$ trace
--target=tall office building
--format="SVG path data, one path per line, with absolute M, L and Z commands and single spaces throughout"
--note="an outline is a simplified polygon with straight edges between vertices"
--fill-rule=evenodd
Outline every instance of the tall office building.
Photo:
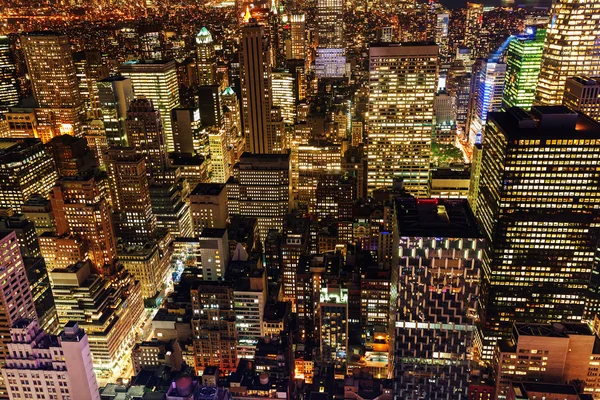
M 368 161 L 368 190 L 391 187 L 394 179 L 403 178 L 405 188 L 412 194 L 422 197 L 427 196 L 428 188 L 432 131 L 434 123 L 434 101 L 437 82 L 437 64 L 438 46 L 431 43 L 387 43 L 370 45 L 369 97 L 367 123 L 368 131 L 366 148 Z
M 471 144 L 481 143 L 484 130 L 489 112 L 499 111 L 502 105 L 502 97 L 504 86 L 507 67 L 505 63 L 501 62 L 494 58 L 484 60 L 478 60 L 481 62 L 480 67 L 474 74 L 472 78 L 471 105 L 469 112 L 467 121 L 468 125 L 468 139 Z
M 392 285 L 393 303 L 392 307 L 393 337 L 395 357 L 394 374 L 395 392 L 401 398 L 412 398 L 416 391 L 419 397 L 430 399 L 447 399 L 455 393 L 466 393 L 469 382 L 469 372 L 474 354 L 478 304 L 482 274 L 482 259 L 486 243 L 479 231 L 476 221 L 466 200 L 451 200 L 400 198 L 395 201 L 394 230 L 399 233 L 394 239 Z M 437 358 L 445 360 L 439 363 L 430 361 Z M 429 290 L 433 287 L 444 288 L 439 290 Z
M 475 54 L 475 46 L 479 39 L 480 30 L 481 30 L 483 22 L 483 4 L 467 2 L 466 7 L 465 29 L 464 36 L 464 46 L 471 49 L 471 54 Z
M 486 239 L 491 243 L 488 254 L 484 257 L 484 295 L 480 300 L 487 300 L 487 309 L 482 321 L 489 340 L 508 332 L 513 321 L 542 323 L 581 320 L 586 306 L 586 290 L 589 286 L 588 313 L 593 314 L 598 311 L 599 282 L 592 275 L 598 239 L 596 220 L 600 215 L 596 207 L 600 195 L 595 188 L 600 175 L 595 166 L 600 153 L 600 125 L 584 116 L 563 107 L 535 107 L 528 113 L 518 108 L 489 115 L 484 141 L 476 213 Z
M 297 291 L 297 282 L 296 278 L 299 260 L 302 255 L 308 254 L 309 248 L 310 232 L 309 234 L 310 220 L 307 218 L 299 218 L 292 215 L 286 218 L 283 230 L 283 239 L 281 245 L 281 270 L 276 272 L 281 275 L 283 293 L 283 301 L 290 302 L 292 311 L 296 313 Z
M 321 361 L 333 364 L 336 377 L 345 376 L 348 350 L 348 320 L 350 317 L 348 311 L 348 289 L 340 287 L 339 285 L 328 285 L 319 292 L 318 312 L 319 318 L 320 355 Z
M 272 72 L 272 100 L 273 106 L 279 107 L 284 124 L 292 124 L 295 122 L 296 110 L 296 84 L 294 74 L 286 70 L 278 70 Z
M 200 117 L 203 127 L 219 127 L 221 122 L 221 114 L 222 110 L 220 104 L 220 86 L 212 83 L 211 85 L 198 87 L 198 98 L 197 105 L 199 109 Z
M 144 157 L 146 161 L 146 170 L 149 177 L 155 176 L 159 176 L 167 169 L 167 149 L 164 131 L 160 112 L 154 106 L 152 100 L 145 98 L 138 98 L 131 101 L 127 114 L 126 127 L 129 146 L 134 148 L 136 152 Z
M 542 105 L 558 105 L 562 104 L 566 78 L 579 75 L 595 76 L 600 74 L 600 53 L 598 33 L 598 21 L 600 17 L 600 3 L 595 0 L 558 0 L 553 3 L 551 11 L 551 20 L 548 27 L 542 57 L 538 84 L 535 97 L 535 103 Z
M 345 75 L 345 71 L 346 65 L 343 14 L 344 4 L 344 0 L 318 0 L 317 5 L 317 32 L 318 44 L 315 65 L 316 72 L 318 77 L 341 77 Z
M 47 145 L 48 151 L 52 154 L 59 176 L 75 176 L 83 174 L 97 167 L 96 161 L 94 155 L 87 145 L 87 140 L 83 138 L 79 138 L 68 135 L 55 136 Z
M 36 105 L 46 117 L 50 128 L 56 136 L 61 133 L 68 133 L 78 136 L 83 135 L 83 120 L 85 116 L 84 104 L 81 98 L 69 40 L 67 36 L 49 32 L 42 32 L 38 33 L 27 33 L 21 39 Z
M 86 400 L 100 400 L 98 385 L 92 364 L 92 358 L 86 333 L 78 327 L 77 323 L 70 323 L 66 325 L 64 330 L 59 336 L 47 335 L 39 326 L 35 320 L 20 319 L 10 329 L 11 343 L 8 344 L 8 355 L 5 365 L 2 369 L 2 375 L 5 381 L 12 382 L 7 386 L 9 398 L 13 400 L 25 398 L 44 398 L 60 391 L 60 398 L 66 398 Z
M 6 36 L 0 36 L 0 113 L 3 113 L 7 111 L 9 107 L 15 106 L 19 101 L 19 95 L 17 90 L 16 71 L 14 60 L 12 58 L 10 44 L 10 39 Z
M 225 184 L 213 183 L 200 183 L 190 194 L 189 199 L 193 233 L 194 237 L 198 237 L 204 228 L 221 228 L 223 229 L 227 227 L 228 211 L 227 192 Z
M 255 354 L 257 342 L 264 337 L 264 311 L 267 300 L 267 278 L 266 269 L 254 269 L 237 278 L 235 282 L 234 293 L 234 309 L 236 317 L 237 349 L 237 358 L 242 358 L 253 359 Z
M 257 218 L 261 240 L 265 240 L 270 229 L 274 229 L 280 231 L 283 227 L 284 218 L 290 211 L 290 157 L 286 154 L 258 154 L 244 153 L 239 161 L 234 167 L 233 179 L 228 180 L 228 193 L 229 213 L 249 217 Z
M 58 177 L 54 161 L 39 139 L 0 139 L 0 207 L 11 207 L 15 212 L 20 212 L 23 204 L 33 194 L 40 194 L 46 198 L 49 194 Z
M 97 82 L 109 77 L 109 67 L 103 62 L 102 55 L 99 51 L 84 51 L 73 54 L 73 57 L 80 94 L 85 108 L 87 119 L 98 119 L 100 116 L 100 106 L 99 102 Z
M 119 376 L 124 373 L 126 365 L 123 361 L 129 358 L 132 350 L 137 328 L 140 324 L 144 310 L 140 284 L 126 270 L 108 279 L 92 273 L 89 260 L 86 262 L 79 262 L 64 269 L 57 269 L 51 272 L 52 287 L 61 324 L 66 324 L 65 329 L 72 327 L 75 321 L 87 334 L 90 350 L 92 355 L 94 371 L 110 376 Z M 65 353 L 65 357 L 77 357 L 77 346 L 73 346 L 72 354 Z
M 305 60 L 307 52 L 306 47 L 306 18 L 305 14 L 292 14 L 290 17 L 291 32 L 290 45 L 290 50 L 289 59 L 301 60 Z
M 85 176 L 71 177 L 61 177 L 54 187 L 51 196 L 52 211 L 56 225 L 56 231 L 58 235 L 70 234 L 80 238 L 88 250 L 88 253 L 96 272 L 100 274 L 111 274 L 113 262 L 116 257 L 116 238 L 111 219 L 111 211 L 108 201 L 108 194 L 105 187 L 105 182 L 101 182 L 93 173 L 89 173 Z
M 237 366 L 237 345 L 236 316 L 234 310 L 234 300 L 233 287 L 228 283 L 203 280 L 195 282 L 191 289 L 191 299 L 193 316 L 192 325 L 194 347 L 195 367 L 197 372 L 202 371 L 209 366 L 217 366 L 225 373 L 235 371 Z
M 127 112 L 130 102 L 135 98 L 131 79 L 121 76 L 114 76 L 97 82 L 99 102 L 104 126 L 107 143 L 108 145 L 123 146 L 127 146 L 127 138 L 125 121 L 127 117 Z
M 10 327 L 14 325 L 19 319 L 24 318 L 34 320 L 36 319 L 36 311 L 29 283 L 27 279 L 26 269 L 22 258 L 16 233 L 13 231 L 2 231 L 0 235 L 0 280 L 2 284 L 0 288 L 0 330 L 0 362 L 4 362 L 9 353 L 7 345 L 10 341 Z M 0 398 L 8 398 L 6 388 L 9 382 L 5 381 L 0 381 Z
M 572 110 L 580 112 L 597 121 L 600 121 L 600 77 L 590 78 L 583 76 L 574 76 L 576 77 L 571 77 L 566 80 L 565 91 L 563 99 L 563 104 Z
M 512 39 L 508 47 L 506 61 L 506 74 L 502 99 L 502 108 L 507 109 L 511 107 L 518 107 L 529 110 L 533 104 L 540 69 L 541 59 L 546 33 L 546 29 L 533 27 L 527 27 L 524 34 Z
M 174 61 L 155 60 L 151 61 L 134 61 L 123 64 L 120 69 L 123 76 L 130 78 L 136 96 L 144 96 L 151 100 L 160 113 L 163 123 L 163 127 L 166 139 L 167 149 L 170 152 L 175 151 L 173 135 L 173 130 L 171 118 L 171 111 L 180 106 L 179 90 L 176 65 Z
M 171 115 L 173 127 L 173 134 L 175 150 L 176 153 L 183 153 L 194 154 L 198 152 L 202 153 L 201 146 L 198 145 L 201 136 L 200 132 L 202 124 L 200 112 L 199 108 L 177 108 L 173 110 Z
M 118 234 L 127 241 L 143 245 L 152 238 L 156 227 L 156 218 L 152 211 L 150 198 L 149 183 L 145 159 L 132 148 L 116 147 L 108 150 L 106 160 L 110 191 L 113 208 L 117 216 Z
M 196 37 L 197 66 L 198 74 L 198 82 L 199 86 L 213 85 L 215 83 L 216 67 L 215 50 L 212 36 L 206 27 L 202 27 L 202 28 Z
M 250 23 L 242 28 L 242 35 L 239 54 L 242 103 L 242 120 L 246 145 L 246 150 L 255 154 L 281 152 L 282 144 L 284 138 L 275 121 L 272 114 L 272 81 L 269 40 L 265 38 L 264 26 L 255 23 Z
M 214 129 L 208 134 L 210 147 L 210 156 L 212 173 L 211 174 L 211 182 L 216 183 L 226 183 L 231 174 L 231 164 L 229 148 L 226 131 Z
M 341 173 L 342 146 L 336 144 L 324 142 L 309 142 L 309 144 L 302 144 L 298 146 L 297 153 L 297 161 L 296 165 L 292 165 L 292 170 L 298 178 L 297 189 L 297 199 L 300 205 L 307 208 L 310 214 L 314 214 L 316 206 L 316 191 L 319 178 L 327 174 Z

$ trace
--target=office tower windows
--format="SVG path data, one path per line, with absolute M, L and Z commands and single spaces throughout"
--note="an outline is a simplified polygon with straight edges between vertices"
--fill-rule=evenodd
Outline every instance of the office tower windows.
M 183 153 L 194 154 L 198 152 L 202 153 L 201 149 L 195 145 L 201 135 L 200 132 L 202 123 L 200 110 L 197 108 L 177 108 L 172 111 L 173 135 L 175 150 L 176 153 Z
M 551 20 L 548 27 L 542 57 L 538 84 L 535 99 L 535 104 L 546 105 L 558 105 L 562 104 L 566 78 L 579 75 L 593 76 L 600 74 L 600 56 L 598 30 L 598 25 L 600 17 L 600 2 L 593 0 L 558 0 L 553 3 L 551 11 Z
M 600 153 L 600 125 L 580 114 L 575 113 L 562 106 L 546 107 L 535 107 L 528 113 L 518 108 L 489 115 L 481 160 L 479 185 L 476 212 L 486 239 L 490 242 L 489 252 L 484 258 L 484 283 L 487 311 L 482 322 L 490 339 L 507 333 L 513 321 L 543 323 L 562 321 L 580 321 L 584 315 L 587 290 L 589 284 L 588 313 L 598 312 L 598 282 L 590 278 L 595 262 L 598 234 L 594 221 L 599 216 L 595 204 L 599 201 L 595 183 L 599 176 L 595 166 Z
M 126 127 L 129 146 L 134 148 L 136 152 L 144 157 L 146 161 L 146 170 L 149 177 L 158 176 L 166 170 L 167 164 L 167 151 L 165 137 L 160 113 L 154 106 L 152 100 L 144 98 L 137 98 L 130 103 L 127 114 Z
M 112 269 L 114 260 L 116 256 L 116 238 L 111 219 L 111 211 L 108 201 L 108 196 L 105 186 L 105 182 L 101 182 L 93 173 L 88 173 L 87 176 L 73 177 L 62 177 L 54 187 L 51 196 L 52 211 L 56 222 L 56 232 L 60 235 L 69 234 L 80 238 L 88 250 L 89 257 L 96 271 L 100 274 L 108 274 Z
M 403 179 L 405 188 L 414 195 L 427 196 L 429 176 L 432 130 L 434 122 L 434 100 L 437 82 L 437 65 L 438 45 L 425 43 L 375 44 L 370 47 L 369 97 L 367 123 L 368 129 L 366 152 L 368 160 L 368 190 L 391 187 L 394 179 Z
M 85 116 L 84 104 L 81 98 L 69 40 L 67 36 L 49 32 L 31 33 L 22 36 L 22 44 L 36 104 L 47 123 L 55 135 L 68 133 L 78 136 L 83 134 L 83 120 Z
M 254 153 L 268 153 L 281 152 L 284 139 L 281 133 L 272 109 L 272 80 L 269 42 L 266 38 L 263 26 L 256 23 L 250 23 L 242 28 L 241 48 L 239 53 L 242 96 L 242 120 L 247 151 Z
M 10 399 L 26 398 L 31 395 L 31 382 L 35 382 L 35 393 L 46 394 L 53 393 L 59 388 L 62 396 L 84 400 L 100 400 L 97 381 L 93 370 L 91 354 L 87 335 L 75 322 L 67 324 L 63 332 L 58 336 L 49 335 L 40 329 L 39 325 L 35 320 L 21 319 L 14 323 L 10 330 L 11 343 L 8 344 L 8 356 L 5 365 L 2 369 L 2 375 L 5 381 L 12 382 L 8 387 L 8 394 Z M 42 374 L 44 379 L 39 379 Z
M 230 176 L 231 169 L 231 165 L 229 147 L 227 140 L 227 136 L 225 131 L 221 129 L 220 130 L 214 129 L 208 134 L 210 147 L 211 167 L 212 167 L 211 182 L 216 183 L 226 183 Z
M 249 217 L 257 217 L 261 240 L 265 240 L 269 229 L 282 230 L 284 218 L 290 209 L 290 160 L 289 155 L 270 154 L 258 154 L 244 153 L 239 161 L 234 167 L 233 178 L 228 181 L 228 190 L 229 213 Z
M 469 128 L 468 138 L 470 144 L 482 143 L 483 132 L 487 119 L 488 112 L 499 111 L 502 104 L 502 96 L 506 73 L 506 64 L 498 61 L 497 59 L 491 58 L 487 60 L 480 60 L 480 68 L 474 73 L 473 78 L 471 96 L 471 105 L 468 118 Z
M 474 216 L 465 200 L 451 200 L 400 198 L 395 201 L 394 229 L 399 233 L 395 239 L 394 264 L 392 275 L 393 312 L 392 319 L 395 323 L 394 348 L 395 354 L 394 379 L 396 393 L 402 398 L 410 398 L 416 387 L 423 398 L 434 399 L 445 399 L 458 392 L 465 392 L 469 382 L 469 371 L 473 355 L 482 270 L 482 258 L 486 243 L 479 231 Z M 444 363 L 430 363 L 443 354 Z M 433 287 L 444 287 L 439 290 L 429 290 Z
M 86 112 L 87 119 L 98 119 L 100 116 L 100 106 L 99 102 L 97 82 L 102 80 L 108 78 L 109 74 L 108 66 L 103 63 L 102 54 L 98 51 L 84 51 L 73 54 L 75 70 L 78 82 L 79 90 Z
M 58 177 L 54 161 L 39 139 L 0 139 L 0 206 L 12 208 L 16 212 L 20 212 L 22 204 L 33 194 L 40 194 L 46 198 L 49 194 Z
M 198 76 L 198 82 L 199 86 L 206 86 L 215 84 L 216 67 L 215 52 L 212 35 L 211 34 L 206 27 L 203 27 L 196 37 L 197 64 Z
M 565 91 L 563 99 L 563 104 L 572 110 L 580 112 L 597 121 L 600 121 L 600 78 L 590 78 L 583 76 L 576 76 L 566 79 Z
M 10 39 L 6 36 L 0 36 L 0 113 L 8 112 L 8 108 L 18 104 L 19 100 L 19 95 L 17 90 L 16 71 L 14 61 L 11 55 Z
M 526 33 L 515 38 L 511 41 L 508 47 L 506 61 L 506 73 L 502 103 L 503 110 L 512 107 L 518 107 L 528 110 L 533 105 L 540 67 L 542 52 L 546 35 L 546 29 L 531 27 L 526 27 Z
M 130 102 L 135 98 L 131 79 L 120 76 L 115 76 L 97 82 L 99 102 L 104 126 L 106 139 L 109 146 L 127 146 L 127 141 L 126 126 L 125 121 L 127 117 L 127 112 Z
M 145 160 L 143 156 L 137 153 L 135 149 L 129 148 L 113 148 L 108 150 L 106 160 L 112 204 L 118 219 L 117 224 L 119 228 L 119 236 L 132 243 L 144 244 L 153 237 L 156 226 L 156 219 L 152 211 L 151 205 L 148 179 Z
M 473 3 L 467 2 L 466 16 L 465 23 L 464 42 L 464 46 L 471 49 L 471 54 L 476 54 L 475 47 L 479 39 L 480 30 L 481 30 L 483 22 L 483 4 Z
M 144 96 L 152 101 L 154 105 L 160 113 L 163 123 L 163 127 L 166 139 L 167 149 L 170 153 L 175 150 L 171 117 L 171 111 L 180 105 L 179 89 L 177 75 L 176 65 L 174 61 L 152 60 L 154 61 L 134 61 L 123 64 L 120 69 L 123 76 L 130 78 L 136 96 Z
M 273 71 L 272 78 L 272 102 L 274 106 L 279 107 L 284 124 L 292 124 L 295 122 L 296 108 L 296 103 L 295 78 L 293 74 L 286 70 Z
M 306 29 L 305 14 L 292 14 L 290 18 L 291 32 L 291 49 L 289 58 L 299 60 L 305 60 L 306 56 Z
M 317 5 L 317 33 L 318 39 L 317 58 L 315 62 L 316 73 L 318 77 L 340 77 L 345 75 L 345 65 L 346 63 L 344 33 L 343 12 L 344 4 L 343 0 L 318 0 Z

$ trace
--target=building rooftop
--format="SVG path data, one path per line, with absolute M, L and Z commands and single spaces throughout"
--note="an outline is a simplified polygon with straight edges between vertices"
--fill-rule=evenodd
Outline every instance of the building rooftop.
M 572 385 L 558 384 L 547 383 L 531 382 L 512 382 L 512 389 L 514 392 L 516 400 L 532 399 L 536 397 L 529 397 L 528 392 L 551 394 L 573 395 L 577 395 L 577 391 Z
M 593 333 L 587 324 L 579 323 L 564 323 L 542 324 L 537 324 L 515 323 L 513 326 L 513 335 L 515 338 L 519 336 L 535 336 L 544 337 L 567 338 L 571 335 L 580 335 L 591 336 Z
M 218 195 L 223 191 L 226 186 L 225 184 L 217 183 L 199 183 L 194 189 L 190 195 L 214 195 L 214 196 Z
M 399 232 L 401 236 L 408 237 L 477 238 L 482 237 L 477 226 L 474 216 L 466 200 L 432 199 L 417 199 L 413 197 L 397 197 L 396 202 L 396 212 Z
M 600 124 L 582 114 L 575 112 L 564 106 L 534 106 L 529 113 L 518 107 L 509 108 L 506 112 L 493 112 L 488 114 L 488 121 L 494 121 L 503 131 L 508 141 L 524 139 L 573 139 L 600 138 Z

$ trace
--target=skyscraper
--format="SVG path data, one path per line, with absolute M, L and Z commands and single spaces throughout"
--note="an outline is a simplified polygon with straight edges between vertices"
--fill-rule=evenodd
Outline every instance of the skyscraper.
M 391 187 L 394 179 L 401 178 L 407 190 L 414 195 L 426 196 L 428 189 L 432 132 L 434 121 L 434 100 L 437 82 L 437 64 L 438 46 L 431 43 L 386 43 L 370 45 L 369 97 L 367 123 L 368 131 L 366 148 L 368 160 L 368 190 Z
M 555 0 L 551 10 L 551 21 L 548 27 L 542 57 L 538 83 L 534 103 L 542 105 L 558 105 L 562 104 L 565 82 L 568 77 L 579 75 L 585 75 L 592 76 L 600 74 L 600 48 L 598 30 L 598 21 L 600 17 L 600 3 L 595 0 Z
M 36 320 L 36 311 L 29 283 L 27 279 L 26 269 L 22 258 L 17 237 L 15 231 L 2 231 L 0 234 L 0 281 L 3 282 L 0 286 L 0 330 L 0 360 L 3 364 L 9 353 L 7 345 L 10 341 L 10 329 L 19 319 L 24 318 Z M 0 397 L 6 398 L 7 393 L 6 390 L 7 382 L 3 380 L 0 384 Z
M 528 110 L 533 105 L 540 67 L 542 52 L 546 33 L 546 29 L 532 27 L 526 27 L 526 33 L 517 37 L 512 39 L 508 47 L 506 61 L 506 74 L 502 99 L 502 105 L 503 109 L 507 109 L 511 107 L 519 107 Z
M 292 124 L 295 122 L 296 110 L 296 88 L 294 75 L 286 70 L 273 71 L 272 78 L 272 101 L 274 106 L 279 107 L 284 124 Z
M 319 325 L 320 337 L 320 352 L 322 361 L 333 364 L 336 376 L 344 376 L 346 372 L 346 368 L 348 348 L 348 289 L 340 287 L 339 285 L 329 285 L 319 291 L 320 298 L 318 304 Z
M 147 173 L 150 177 L 157 176 L 164 172 L 167 167 L 167 150 L 161 115 L 159 111 L 155 108 L 152 100 L 145 98 L 137 98 L 130 103 L 127 113 L 126 127 L 129 146 L 134 148 L 136 152 L 144 157 L 146 161 L 146 169 Z
M 151 100 L 160 113 L 163 123 L 163 127 L 166 139 L 167 149 L 170 152 L 176 151 L 173 138 L 173 131 L 171 117 L 171 111 L 180 106 L 179 89 L 177 75 L 176 65 L 174 61 L 153 60 L 154 61 L 138 61 L 128 62 L 122 65 L 120 69 L 122 75 L 131 79 L 134 91 L 136 96 L 144 96 Z
M 290 16 L 291 34 L 290 45 L 291 49 L 289 58 L 299 60 L 305 60 L 306 56 L 306 29 L 305 14 L 293 14 Z
M 471 49 L 471 54 L 476 54 L 475 48 L 483 22 L 483 4 L 467 2 L 466 7 L 465 29 L 464 36 L 464 46 Z
M 345 48 L 343 14 L 344 0 L 318 0 L 317 5 L 317 32 L 318 38 L 317 57 L 315 61 L 315 65 L 317 76 L 322 77 L 339 77 L 344 76 L 346 63 Z
M 134 98 L 134 94 L 131 79 L 120 76 L 115 76 L 97 82 L 100 107 L 101 112 L 108 145 L 127 146 L 126 124 L 127 112 L 130 103 Z
M 580 114 L 575 113 L 564 107 L 540 107 L 532 107 L 530 114 L 518 108 L 511 108 L 506 112 L 490 113 L 486 127 L 476 211 L 484 235 L 491 245 L 484 259 L 484 274 L 483 299 L 487 300 L 487 310 L 482 321 L 489 338 L 507 334 L 513 321 L 543 323 L 562 321 L 581 321 L 586 303 L 586 288 L 591 287 L 587 311 L 592 314 L 598 311 L 598 291 L 600 286 L 592 274 L 597 245 L 598 233 L 595 220 L 600 215 L 595 205 L 600 195 L 595 188 L 599 174 L 595 166 L 600 153 L 600 125 Z
M 563 104 L 572 110 L 580 112 L 597 121 L 600 121 L 600 78 L 590 78 L 583 76 L 574 76 L 576 77 L 571 77 L 566 80 L 565 91 L 563 99 Z
M 272 79 L 269 43 L 265 36 L 264 27 L 256 23 L 250 23 L 242 28 L 242 35 L 239 54 L 242 97 L 242 120 L 246 142 L 246 150 L 253 153 L 273 153 L 280 149 L 283 138 L 281 132 L 279 131 L 272 115 Z
M 108 66 L 103 63 L 102 54 L 98 51 L 83 51 L 78 52 L 73 55 L 75 69 L 80 93 L 85 109 L 87 117 L 91 119 L 96 119 L 100 117 L 100 107 L 99 103 L 97 82 L 102 80 L 108 78 L 109 72 Z
M 211 182 L 216 183 L 226 183 L 230 176 L 231 169 L 231 165 L 229 149 L 226 132 L 221 129 L 214 129 L 209 134 L 210 151 L 212 171 Z
M 9 381 L 8 392 L 10 399 L 26 398 L 32 395 L 32 382 L 38 382 L 33 386 L 36 395 L 46 396 L 60 389 L 61 397 L 75 398 L 83 400 L 100 400 L 97 381 L 93 369 L 91 353 L 86 333 L 78 327 L 76 322 L 67 324 L 59 337 L 49 335 L 42 331 L 35 320 L 20 319 L 10 329 L 11 343 L 8 344 L 8 356 L 6 360 L 6 364 L 2 369 L 2 375 L 5 381 Z
M 234 301 L 233 288 L 229 283 L 203 280 L 205 281 L 196 281 L 191 289 L 191 296 L 193 315 L 192 321 L 195 362 L 196 371 L 200 371 L 209 366 L 217 366 L 224 372 L 235 371 L 237 364 L 237 347 L 236 316 L 234 310 Z
M 203 27 L 196 37 L 197 64 L 198 76 L 198 84 L 201 86 L 213 85 L 215 82 L 216 67 L 215 52 L 212 36 L 206 27 Z
M 62 133 L 69 133 L 79 136 L 83 133 L 83 120 L 85 116 L 84 104 L 80 96 L 76 72 L 72 57 L 70 44 L 67 36 L 50 32 L 41 32 L 37 33 L 28 33 L 22 37 L 22 43 L 28 70 L 37 107 L 42 109 L 50 128 L 56 135 Z
M 152 211 L 150 197 L 148 176 L 146 170 L 146 162 L 143 156 L 139 154 L 132 148 L 116 147 L 108 150 L 106 162 L 113 208 L 118 216 L 118 234 L 129 242 L 144 245 L 153 236 L 156 226 L 156 219 Z
M 3 113 L 7 111 L 9 107 L 16 105 L 19 101 L 19 95 L 17 90 L 16 71 L 15 65 L 11 55 L 10 40 L 7 36 L 0 36 L 0 113 Z
M 10 207 L 16 212 L 20 212 L 22 204 L 33 194 L 40 194 L 45 197 L 49 194 L 58 177 L 53 159 L 48 153 L 39 139 L 0 139 L 0 207 Z
M 487 120 L 488 112 L 499 111 L 502 104 L 502 96 L 506 73 L 506 64 L 494 58 L 484 60 L 480 60 L 480 68 L 473 74 L 471 86 L 471 107 L 470 107 L 467 121 L 468 125 L 468 136 L 470 144 L 481 143 L 484 128 Z
M 108 201 L 105 185 L 91 171 L 87 176 L 69 177 L 62 177 L 54 187 L 51 196 L 52 211 L 56 222 L 56 231 L 58 235 L 71 234 L 81 238 L 89 250 L 89 256 L 96 271 L 100 274 L 110 274 L 116 254 L 116 238 L 111 219 L 111 211 Z
M 413 393 L 418 392 L 418 397 L 430 399 L 446 399 L 454 393 L 466 392 L 473 355 L 482 269 L 482 258 L 486 243 L 479 231 L 474 216 L 465 200 L 414 199 L 409 197 L 396 199 L 394 226 L 398 233 L 394 240 L 394 260 L 392 278 L 393 294 L 392 317 L 395 327 L 393 337 L 395 356 L 394 374 L 395 390 L 400 398 L 414 398 Z M 430 362 L 438 357 L 443 358 L 444 362 Z M 440 290 L 429 290 L 433 287 L 444 287 Z
M 233 179 L 228 182 L 228 190 L 229 213 L 249 217 L 257 217 L 261 240 L 265 240 L 270 229 L 281 230 L 283 226 L 284 218 L 290 209 L 290 157 L 286 154 L 256 154 L 244 153 L 239 161 L 234 167 Z

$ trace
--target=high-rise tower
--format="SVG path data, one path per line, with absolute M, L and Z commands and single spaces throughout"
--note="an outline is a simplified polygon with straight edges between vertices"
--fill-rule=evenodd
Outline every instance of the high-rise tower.
M 153 60 L 154 61 L 136 61 L 123 64 L 120 69 L 123 75 L 130 78 L 136 96 L 144 96 L 152 101 L 154 105 L 160 112 L 163 123 L 163 127 L 166 139 L 167 149 L 170 152 L 176 151 L 173 138 L 173 131 L 171 117 L 171 111 L 180 106 L 179 89 L 177 75 L 176 65 L 174 61 Z
M 546 30 L 541 28 L 528 27 L 525 34 L 519 36 L 511 41 L 508 47 L 506 62 L 506 74 L 502 99 L 502 106 L 505 110 L 511 107 L 519 107 L 525 109 L 530 109 L 533 104 L 538 78 L 544 41 L 546 34 Z
M 22 44 L 36 104 L 40 111 L 37 115 L 43 115 L 46 122 L 55 135 L 69 133 L 78 136 L 83 133 L 83 120 L 85 116 L 84 104 L 80 96 L 77 78 L 68 37 L 60 34 L 47 32 L 29 33 L 22 37 Z
M 19 96 L 17 90 L 16 71 L 14 63 L 11 56 L 10 41 L 7 36 L 0 36 L 0 113 L 7 111 L 8 107 L 16 105 L 19 101 Z
M 595 205 L 600 198 L 596 187 L 600 174 L 596 169 L 597 160 L 600 155 L 600 125 L 585 116 L 573 112 L 563 106 L 535 107 L 528 113 L 519 108 L 511 108 L 506 112 L 490 113 L 485 131 L 476 213 L 484 235 L 491 245 L 483 260 L 484 281 L 482 301 L 487 301 L 487 310 L 483 320 L 486 331 L 493 337 L 508 333 L 513 322 L 543 323 L 566 321 L 580 321 L 584 315 L 587 287 L 591 288 L 588 309 L 590 315 L 598 311 L 598 290 L 600 286 L 592 273 L 599 234 L 596 221 L 600 214 Z
M 558 105 L 562 104 L 565 82 L 568 77 L 579 75 L 585 75 L 592 76 L 600 74 L 600 36 L 598 26 L 600 19 L 600 3 L 596 0 L 555 0 L 551 12 L 551 21 L 548 27 L 541 63 L 538 84 L 535 97 L 535 103 L 543 105 Z
M 438 75 L 437 70 L 438 46 L 432 43 L 383 43 L 370 46 L 369 90 L 367 147 L 368 167 L 368 190 L 391 187 L 394 179 L 403 178 L 405 188 L 411 193 L 418 196 L 427 196 L 428 189 L 432 132 L 434 119 L 434 101 Z
M 246 150 L 253 153 L 268 153 L 281 152 L 284 138 L 277 121 L 272 105 L 272 78 L 269 45 L 268 39 L 265 35 L 263 26 L 253 21 L 242 28 L 241 48 L 239 53 L 242 96 L 242 106 L 243 124 L 246 141 Z
M 205 86 L 214 84 L 215 80 L 216 67 L 215 58 L 215 50 L 212 36 L 206 27 L 203 27 L 196 37 L 197 62 L 198 78 L 198 84 L 201 86 Z
M 345 63 L 346 65 L 345 50 L 343 12 L 344 0 L 318 0 L 317 5 L 317 28 L 318 40 L 317 57 L 315 63 L 316 72 L 318 77 L 342 77 L 345 73 Z

